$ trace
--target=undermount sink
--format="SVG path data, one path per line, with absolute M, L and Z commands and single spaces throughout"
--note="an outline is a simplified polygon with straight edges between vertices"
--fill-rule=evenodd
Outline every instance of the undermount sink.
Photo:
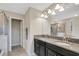
M 68 46 L 69 48 L 70 44 L 62 42 L 57 42 L 56 44 L 63 46 Z

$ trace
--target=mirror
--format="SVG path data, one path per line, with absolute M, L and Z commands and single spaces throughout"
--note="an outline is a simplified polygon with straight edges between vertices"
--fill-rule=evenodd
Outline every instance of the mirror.
M 66 24 L 66 34 L 70 36 L 75 38 L 79 38 L 79 17 L 77 16 L 78 17 L 74 17 L 67 19 Z
M 54 36 L 58 36 L 65 37 L 63 36 L 68 37 L 79 38 L 79 17 L 77 15 L 76 17 L 72 17 L 72 18 L 65 19 L 59 22 L 55 22 L 52 24 L 51 25 L 51 35 Z
M 64 36 L 65 32 L 65 21 L 59 21 L 61 22 L 57 22 L 53 24 L 51 24 L 51 35 L 54 36 Z

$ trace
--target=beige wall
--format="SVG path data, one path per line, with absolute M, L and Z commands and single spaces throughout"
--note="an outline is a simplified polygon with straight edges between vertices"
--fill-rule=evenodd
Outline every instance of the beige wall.
M 44 19 L 40 17 L 41 13 L 42 12 L 33 8 L 29 8 L 27 12 L 26 11 L 25 15 L 22 15 L 12 12 L 5 11 L 6 14 L 8 18 L 9 17 L 20 19 L 24 19 L 23 24 L 23 46 L 27 51 L 30 56 L 33 52 L 34 48 L 33 44 L 34 42 L 33 41 L 34 35 L 42 35 L 40 34 L 50 35 L 50 25 L 48 21 L 49 20 Z M 26 28 L 28 28 L 28 39 L 26 39 Z M 10 44 L 11 43 L 7 44 L 10 45 Z
M 75 37 L 79 38 L 79 17 L 78 17 L 74 19 L 73 18 L 72 25 L 72 36 L 77 36 Z
M 30 26 L 29 13 L 29 8 L 28 10 L 25 14 L 24 16 L 23 27 L 24 25 L 23 30 L 23 46 L 27 51 L 27 42 L 28 44 L 27 40 L 29 39 L 29 34 Z M 28 28 L 28 39 L 26 39 L 26 28 Z
M 29 30 L 29 37 L 28 37 L 28 40 L 26 40 L 26 42 L 27 44 L 26 44 L 27 45 L 26 48 L 29 55 L 31 55 L 34 52 L 34 42 L 33 41 L 34 41 L 34 35 L 41 35 L 41 34 L 50 35 L 50 26 L 48 22 L 46 19 L 44 19 L 39 16 L 41 15 L 41 11 L 32 8 L 29 8 L 29 11 L 26 13 L 26 16 L 25 16 L 26 19 L 25 19 L 24 23 L 25 22 L 25 28 L 28 27 Z M 28 22 L 28 23 L 27 22 Z M 27 24 L 26 23 L 27 23 Z
M 0 13 L 0 35 L 4 34 L 3 33 L 3 18 L 4 20 L 3 16 L 4 17 L 3 13 Z
M 6 15 L 9 17 L 20 19 L 24 19 L 24 15 L 18 14 L 13 12 L 5 11 Z
M 79 38 L 79 16 L 77 17 L 75 17 L 69 18 L 67 22 L 66 23 L 66 31 L 68 34 L 69 32 L 71 36 L 77 38 Z M 71 24 L 72 26 L 72 32 L 71 29 Z M 71 23 L 72 21 L 72 25 Z

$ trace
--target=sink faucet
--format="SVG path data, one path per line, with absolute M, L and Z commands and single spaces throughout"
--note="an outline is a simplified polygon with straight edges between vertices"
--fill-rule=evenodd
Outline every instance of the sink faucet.
M 70 36 L 68 35 L 64 35 L 64 41 L 65 43 L 69 43 L 69 40 Z
M 67 43 L 67 39 L 65 35 L 64 38 L 64 42 Z
M 64 42 L 68 44 L 70 44 L 69 39 L 70 41 L 71 35 L 65 35 L 64 38 Z

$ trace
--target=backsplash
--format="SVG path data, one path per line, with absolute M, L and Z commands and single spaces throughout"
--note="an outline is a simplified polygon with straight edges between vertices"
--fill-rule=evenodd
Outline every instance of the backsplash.
M 48 35 L 34 35 L 37 37 L 42 37 L 51 38 L 59 40 L 64 40 L 64 37 L 60 37 L 56 36 L 55 37 Z M 75 43 L 79 44 L 79 39 L 73 38 L 65 38 L 68 39 L 69 42 Z

